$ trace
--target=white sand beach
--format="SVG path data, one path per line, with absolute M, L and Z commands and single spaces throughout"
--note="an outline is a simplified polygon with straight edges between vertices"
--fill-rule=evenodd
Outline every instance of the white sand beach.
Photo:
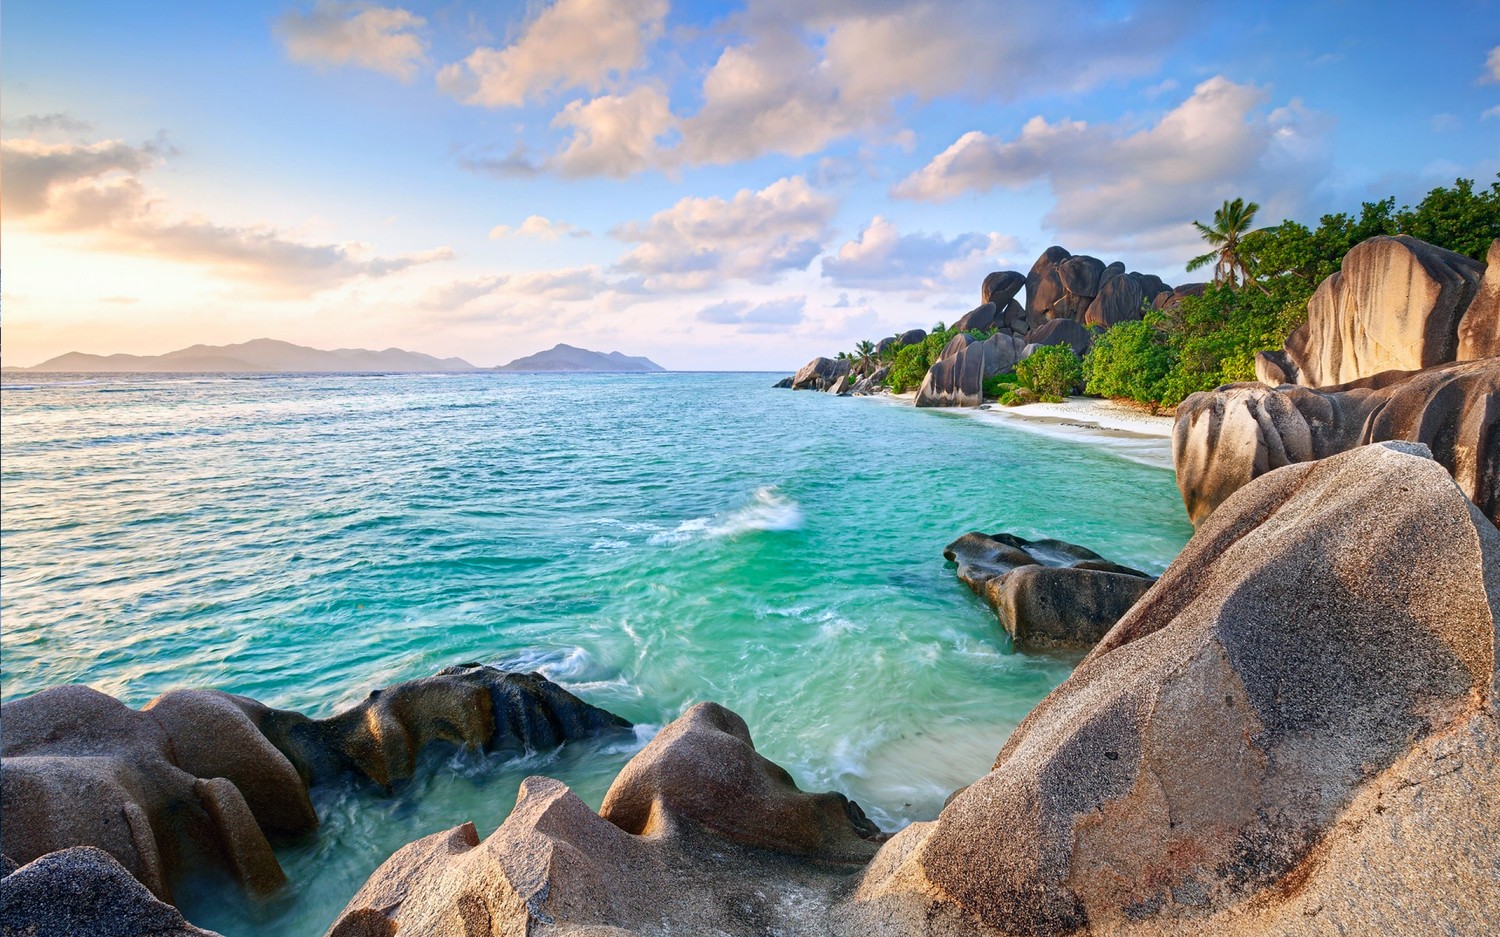
M 986 404 L 983 408 L 939 411 L 961 413 L 980 420 L 1021 430 L 1100 446 L 1132 461 L 1168 469 L 1173 467 L 1171 440 L 1174 417 L 1168 414 L 1152 415 L 1134 407 L 1108 400 L 1085 397 L 1070 397 L 1059 403 L 1038 403 L 1014 407 Z M 879 395 L 869 398 L 913 405 L 915 392 L 897 395 Z

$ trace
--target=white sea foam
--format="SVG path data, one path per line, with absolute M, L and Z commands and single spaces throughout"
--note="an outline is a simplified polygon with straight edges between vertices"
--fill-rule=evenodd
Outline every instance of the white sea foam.
M 781 494 L 772 485 L 756 489 L 752 494 L 750 503 L 734 510 L 706 517 L 693 518 L 680 523 L 676 529 L 654 535 L 649 539 L 652 544 L 680 543 L 700 539 L 732 538 L 746 533 L 758 531 L 787 531 L 799 529 L 803 523 L 803 513 L 797 503 Z

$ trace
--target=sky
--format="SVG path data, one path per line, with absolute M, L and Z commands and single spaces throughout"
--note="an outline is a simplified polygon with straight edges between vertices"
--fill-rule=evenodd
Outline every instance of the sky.
M 0 23 L 0 259 L 5 365 L 31 365 L 66 351 L 147 354 L 268 337 L 319 347 L 403 348 L 492 366 L 561 342 L 649 357 L 672 369 L 788 369 L 867 339 L 954 319 L 974 306 L 987 271 L 1025 270 L 1052 243 L 1185 283 L 1184 261 L 1202 250 L 1190 223 L 1234 196 L 1260 203 L 1257 225 L 1318 217 L 1390 195 L 1407 204 L 1461 176 L 1487 185 L 1500 170 L 1500 1 L 1254 3 L 943 0 L 551 0 L 547 2 L 269 3 L 7 0 Z

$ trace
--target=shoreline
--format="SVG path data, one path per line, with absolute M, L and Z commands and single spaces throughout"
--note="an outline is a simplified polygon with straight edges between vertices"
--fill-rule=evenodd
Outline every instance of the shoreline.
M 1022 431 L 1093 445 L 1133 462 L 1174 471 L 1172 443 L 1173 416 L 1155 416 L 1106 399 L 1075 396 L 1058 403 L 1037 403 L 1011 407 L 988 403 L 981 408 L 934 408 L 937 412 L 958 413 L 992 425 L 1002 425 Z M 879 400 L 892 405 L 914 406 L 916 393 L 871 395 L 864 399 Z

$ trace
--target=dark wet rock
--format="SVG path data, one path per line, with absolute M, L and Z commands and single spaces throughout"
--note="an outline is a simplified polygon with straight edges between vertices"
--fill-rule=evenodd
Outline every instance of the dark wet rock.
M 221 868 L 252 893 L 270 892 L 285 880 L 266 836 L 301 836 L 318 826 L 306 786 L 351 773 L 386 786 L 411 776 L 418 751 L 436 740 L 485 749 L 538 750 L 611 731 L 628 731 L 629 723 L 589 705 L 537 674 L 510 674 L 474 663 L 373 692 L 361 705 L 322 721 L 294 712 L 271 709 L 247 697 L 202 690 L 169 692 L 137 711 L 83 685 L 56 688 L 0 706 L 3 758 L 0 762 L 0 803 L 4 853 L 21 863 L 73 846 L 94 846 L 104 850 L 156 896 L 170 901 L 171 882 L 183 868 Z
M 1485 271 L 1476 295 L 1470 302 L 1459 324 L 1456 360 L 1463 361 L 1500 356 L 1500 240 L 1494 240 L 1488 250 Z
M 1479 290 L 1485 266 L 1467 257 L 1407 236 L 1369 238 L 1352 248 L 1344 258 L 1341 271 L 1324 279 L 1309 302 L 1307 321 L 1287 338 L 1283 353 L 1258 365 L 1258 377 L 1311 387 L 1327 387 L 1347 383 L 1391 370 L 1418 370 L 1457 360 L 1460 322 Z
M 1072 256 L 1067 250 L 1055 245 L 1046 249 L 1033 265 L 1026 278 L 1026 287 L 1027 299 L 1025 307 L 1027 318 L 1034 323 L 1039 323 L 1047 318 L 1045 311 L 1057 297 L 1061 296 L 1063 289 L 1061 281 L 1054 274 L 1056 264 Z
M 1012 298 L 1005 305 L 1001 318 L 1001 327 L 1019 336 L 1024 336 L 1030 328 L 1026 315 L 1024 306 Z
M 1374 442 L 1393 440 L 1419 442 L 1429 446 L 1436 461 L 1450 472 L 1462 491 L 1500 525 L 1500 357 L 1474 361 L 1453 363 L 1414 372 L 1393 371 L 1344 385 L 1317 389 L 1288 385 L 1272 388 L 1260 383 L 1240 383 L 1189 396 L 1178 408 L 1173 437 L 1174 459 L 1178 484 L 1191 519 L 1199 524 L 1233 493 L 1261 475 L 1283 466 L 1320 459 Z
M 1068 345 L 1081 358 L 1091 346 L 1093 337 L 1084 325 L 1071 319 L 1055 319 L 1044 323 L 1030 331 L 1025 337 L 1025 344 L 1038 346 L 1055 345 Z
M 1145 301 L 1148 305 L 1154 305 L 1155 298 L 1160 294 L 1172 292 L 1172 287 L 1164 282 L 1157 276 L 1153 274 L 1143 274 L 1132 271 L 1128 275 L 1135 279 L 1142 290 Z
M 973 330 L 984 331 L 997 328 L 1001 322 L 1001 314 L 995 303 L 989 301 L 965 314 L 952 325 L 953 329 L 961 332 Z
M 1106 329 L 1122 322 L 1142 319 L 1145 298 L 1139 283 L 1135 278 L 1128 276 L 1117 276 L 1105 283 L 1085 314 L 1082 321 L 1085 326 Z
M 1016 271 L 996 271 L 987 275 L 982 283 L 981 294 L 981 303 L 993 303 L 998 307 L 1002 308 L 1017 295 L 1026 284 L 1026 276 Z
M 984 379 L 1013 369 L 1024 347 L 1020 339 L 1005 333 L 997 333 L 982 341 L 976 341 L 960 332 L 945 347 L 939 360 L 932 365 L 917 393 L 916 407 L 974 407 L 982 403 Z
M 431 742 L 440 741 L 490 751 L 548 750 L 568 741 L 631 728 L 627 721 L 590 705 L 538 674 L 507 672 L 478 664 L 464 664 L 444 669 L 434 676 L 407 681 L 371 693 L 361 704 L 327 719 L 313 719 L 296 712 L 271 709 L 245 697 L 233 697 L 253 722 L 312 784 L 352 773 L 386 786 L 412 776 L 418 753 Z
M 1099 277 L 1098 286 L 1100 290 L 1112 279 L 1117 276 L 1125 275 L 1126 271 L 1124 263 L 1119 261 L 1115 261 L 1105 266 Z
M 879 833 L 856 806 L 839 795 L 800 792 L 786 772 L 756 753 L 743 719 L 715 704 L 701 704 L 670 725 L 626 766 L 606 797 L 601 817 L 559 781 L 534 777 L 523 782 L 515 809 L 496 832 L 481 842 L 470 823 L 407 845 L 378 868 L 329 930 L 330 937 L 407 934 L 435 937 L 528 933 L 540 926 L 580 935 L 721 934 L 731 937 L 826 932 L 827 910 L 877 848 Z
M 902 347 L 918 344 L 925 340 L 927 336 L 927 332 L 921 328 L 908 330 L 899 336 L 899 340 Z
M 175 908 L 160 901 L 108 853 L 95 847 L 80 846 L 49 853 L 6 875 L 0 883 L 0 933 L 8 937 L 217 937 L 214 933 L 191 926 Z
M 934 822 L 912 824 L 884 846 L 854 894 L 831 915 L 837 937 L 1096 933 L 1266 935 L 1492 933 L 1500 919 L 1494 848 L 1500 808 L 1500 734 L 1496 730 L 1495 610 L 1500 608 L 1500 534 L 1416 444 L 1386 443 L 1271 472 L 1226 500 L 1152 589 L 1008 738 L 991 772 L 959 793 Z
M 836 386 L 849 374 L 850 364 L 847 359 L 832 359 L 824 357 L 819 357 L 814 359 L 797 372 L 792 380 L 791 387 L 795 390 L 808 390 L 825 391 L 831 386 Z
M 778 381 L 772 385 L 774 389 L 788 389 L 792 387 L 793 381 L 793 377 L 789 376 Z
M 1054 539 L 1031 541 L 1005 533 L 990 535 L 972 531 L 947 546 L 943 557 L 957 564 L 957 577 L 991 605 L 1017 646 L 1037 648 L 1088 648 L 1094 646 L 1156 580 L 1144 572 L 1109 561 L 1089 549 Z

